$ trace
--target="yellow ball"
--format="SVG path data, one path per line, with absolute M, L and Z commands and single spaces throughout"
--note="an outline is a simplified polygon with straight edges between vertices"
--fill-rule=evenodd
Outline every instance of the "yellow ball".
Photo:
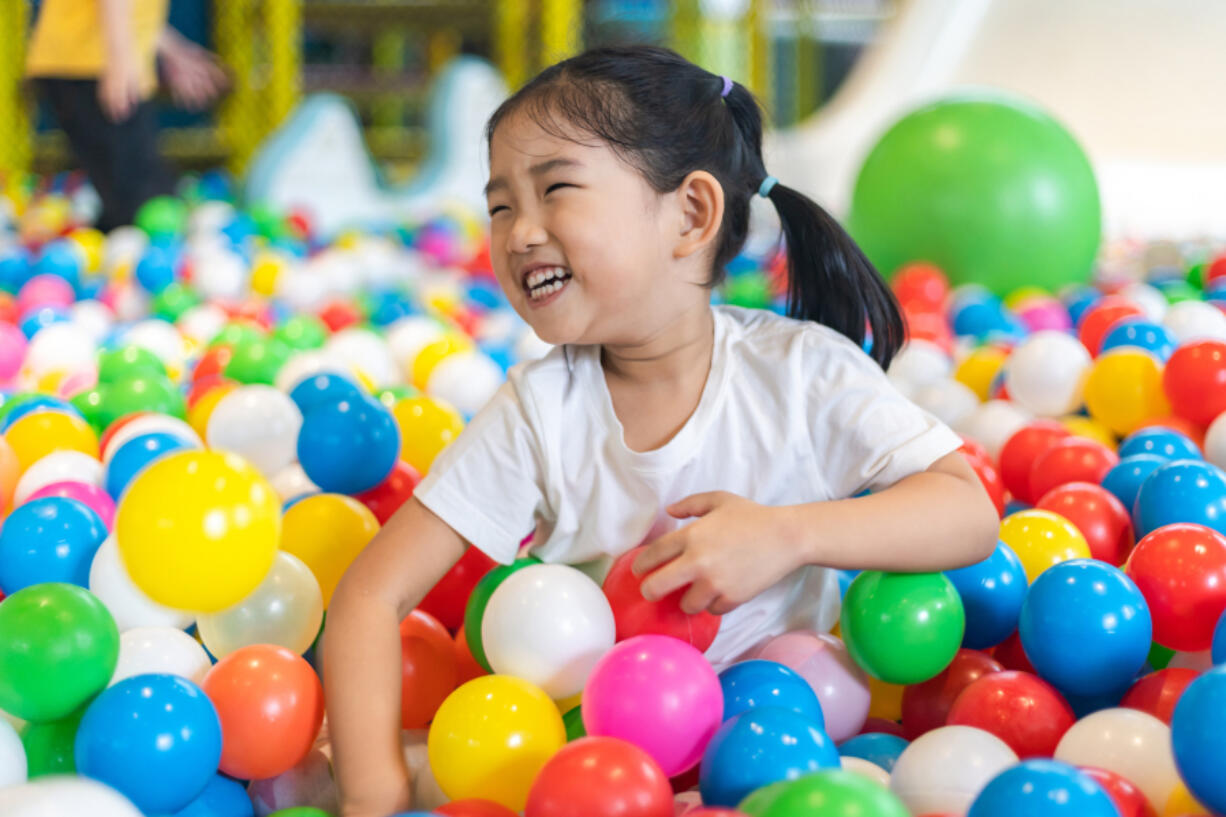
M 285 258 L 278 253 L 265 251 L 258 254 L 253 261 L 251 271 L 251 287 L 254 292 L 264 296 L 272 296 L 276 291 L 277 285 L 287 266 Z
M 991 387 L 1007 358 L 1007 353 L 995 347 L 985 346 L 972 351 L 956 368 L 954 376 L 956 380 L 971 389 L 983 401 L 989 400 Z
M 436 780 L 444 793 L 452 799 L 483 798 L 499 803 L 519 813 L 524 808 L 530 788 L 541 768 L 567 741 L 561 713 L 544 691 L 529 682 L 508 676 L 491 675 L 471 680 L 458 688 L 446 699 L 436 714 L 428 734 L 428 758 Z
M 403 399 L 396 404 L 392 412 L 401 431 L 401 447 L 400 458 L 424 476 L 438 453 L 457 437 L 464 428 L 464 421 L 459 412 L 441 399 L 422 396 Z
M 282 522 L 281 549 L 295 556 L 308 566 L 318 581 L 326 608 L 344 572 L 380 529 L 379 523 L 373 513 L 362 503 L 348 496 L 326 493 L 306 497 L 293 504 L 286 512 Z
M 1025 306 L 1028 301 L 1039 299 L 1047 300 L 1052 298 L 1051 293 L 1039 286 L 1025 286 L 1011 292 L 1003 301 L 1004 305 L 1011 310 L 1017 311 Z
M 53 451 L 66 450 L 79 451 L 95 458 L 99 458 L 99 444 L 97 434 L 86 422 L 76 415 L 58 411 L 35 411 L 16 420 L 4 433 L 4 437 L 12 448 L 17 457 L 19 469 L 23 472 L 32 464 Z
M 901 685 L 887 683 L 869 675 L 870 704 L 869 717 L 874 717 L 896 722 L 900 721 L 902 716 L 902 699 L 905 687 Z
M 1051 566 L 1073 559 L 1092 557 L 1089 548 L 1083 535 L 1073 523 L 1061 515 L 1043 510 L 1032 509 L 1017 512 L 1005 518 L 1001 525 L 999 538 L 1013 550 L 1021 561 L 1029 582 L 1033 582 L 1038 575 Z
M 1080 415 L 1069 415 L 1058 420 L 1070 433 L 1076 436 L 1094 440 L 1103 444 L 1113 451 L 1118 450 L 1118 440 L 1111 430 L 1100 422 L 1088 417 Z
M 232 391 L 240 386 L 236 383 L 222 383 L 208 390 L 188 409 L 187 416 L 188 423 L 204 440 L 207 436 L 207 428 L 210 417 L 219 402 Z
M 411 374 L 412 384 L 419 389 L 425 389 L 430 375 L 438 364 L 447 357 L 458 352 L 467 350 L 472 347 L 471 341 L 459 337 L 453 333 L 449 333 L 442 338 L 425 345 L 414 359 L 411 366 Z
M 239 456 L 220 452 L 191 450 L 170 455 L 153 463 L 133 480 L 119 504 L 115 527 L 120 552 L 133 582 L 153 600 L 170 608 L 208 613 L 224 609 L 243 599 L 259 585 L 273 564 L 280 533 L 280 507 L 276 492 L 256 469 Z
M 1162 817 L 1199 817 L 1203 814 L 1207 817 L 1210 813 L 1208 809 L 1195 800 L 1184 783 L 1180 782 L 1168 798 L 1161 813 Z
M 1093 364 L 1085 384 L 1085 402 L 1090 415 L 1115 433 L 1122 436 L 1132 433 L 1147 421 L 1169 415 L 1171 410 L 1162 387 L 1162 365 L 1153 355 L 1137 349 L 1123 347 L 1103 353 Z
M 100 270 L 106 239 L 104 234 L 94 228 L 77 228 L 70 233 L 68 238 L 79 246 L 85 258 L 85 271 L 92 273 Z

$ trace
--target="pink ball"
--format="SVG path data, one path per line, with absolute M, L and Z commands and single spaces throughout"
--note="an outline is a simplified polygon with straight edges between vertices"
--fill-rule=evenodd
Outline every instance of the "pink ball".
M 48 497 L 62 497 L 76 500 L 84 504 L 98 514 L 108 531 L 112 530 L 117 506 L 104 489 L 90 484 L 72 481 L 61 481 L 46 485 L 30 495 L 26 501 Z
M 16 326 L 6 323 L 0 323 L 0 383 L 6 383 L 18 374 L 25 356 L 27 345 L 27 340 L 23 332 Z
M 1059 301 L 1038 300 L 1020 311 L 1018 317 L 1030 331 L 1050 330 L 1067 331 L 1072 328 L 1071 318 L 1067 310 Z
M 18 310 L 22 315 L 33 309 L 44 307 L 69 307 L 75 300 L 74 288 L 63 278 L 55 275 L 43 274 L 32 277 L 20 290 L 17 299 Z
M 853 661 L 842 641 L 837 636 L 799 631 L 783 634 L 753 651 L 750 657 L 778 662 L 792 669 L 808 682 L 817 694 L 826 723 L 826 731 L 834 742 L 841 742 L 858 734 L 868 716 L 870 705 L 869 679 L 865 672 Z
M 583 693 L 583 722 L 588 735 L 620 738 L 638 746 L 653 757 L 667 776 L 674 777 L 696 765 L 708 743 L 721 723 L 723 711 L 723 693 L 715 671 L 700 652 L 688 643 L 664 635 L 640 635 L 619 643 L 603 656 L 593 669 Z

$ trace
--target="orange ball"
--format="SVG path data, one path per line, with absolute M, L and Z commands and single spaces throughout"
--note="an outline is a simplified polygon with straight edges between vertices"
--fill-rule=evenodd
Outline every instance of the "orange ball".
M 15 489 L 20 475 L 20 466 L 16 453 L 4 438 L 0 436 L 0 514 L 6 513 L 10 507 Z
M 423 729 L 432 719 L 438 708 L 458 684 L 458 673 L 456 649 L 448 632 L 435 618 L 419 610 L 414 610 L 401 622 L 400 629 L 402 656 L 402 692 L 401 711 L 402 729 Z

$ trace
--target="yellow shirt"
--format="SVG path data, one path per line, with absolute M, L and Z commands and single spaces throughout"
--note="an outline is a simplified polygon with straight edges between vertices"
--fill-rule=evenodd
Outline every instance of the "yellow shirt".
M 28 50 L 26 72 L 29 77 L 96 78 L 100 76 L 107 57 L 103 26 L 100 17 L 101 0 L 43 0 Z M 130 0 L 130 8 L 133 43 L 141 72 L 141 86 L 145 96 L 151 95 L 156 88 L 156 42 L 167 22 L 167 0 Z

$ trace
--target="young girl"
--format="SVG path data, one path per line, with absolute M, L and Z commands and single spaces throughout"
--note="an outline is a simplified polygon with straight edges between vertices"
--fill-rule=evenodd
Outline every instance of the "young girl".
M 436 461 L 414 494 L 351 566 L 332 600 L 325 639 L 325 688 L 344 817 L 382 817 L 408 807 L 409 785 L 399 742 L 400 654 L 397 625 L 471 545 L 508 564 L 524 534 L 535 526 L 532 550 L 541 560 L 577 565 L 599 580 L 614 558 L 644 541 L 650 545 L 634 564 L 650 600 L 684 587 L 683 609 L 723 614 L 722 629 L 706 655 L 718 669 L 766 638 L 794 629 L 828 630 L 838 617 L 839 595 L 833 567 L 922 572 L 960 567 L 988 557 L 996 542 L 998 519 L 975 474 L 958 453 L 959 437 L 892 389 L 882 370 L 902 342 L 902 320 L 889 290 L 853 242 L 821 207 L 768 175 L 761 156 L 761 114 L 750 91 L 662 49 L 637 47 L 593 50 L 546 70 L 499 107 L 489 122 L 491 254 L 497 277 L 514 308 L 553 349 L 545 358 L 513 368 L 505 385 Z M 709 304 L 709 292 L 745 240 L 753 195 L 769 198 L 782 220 L 790 267 L 790 316 Z M 861 351 L 868 321 L 873 357 Z

